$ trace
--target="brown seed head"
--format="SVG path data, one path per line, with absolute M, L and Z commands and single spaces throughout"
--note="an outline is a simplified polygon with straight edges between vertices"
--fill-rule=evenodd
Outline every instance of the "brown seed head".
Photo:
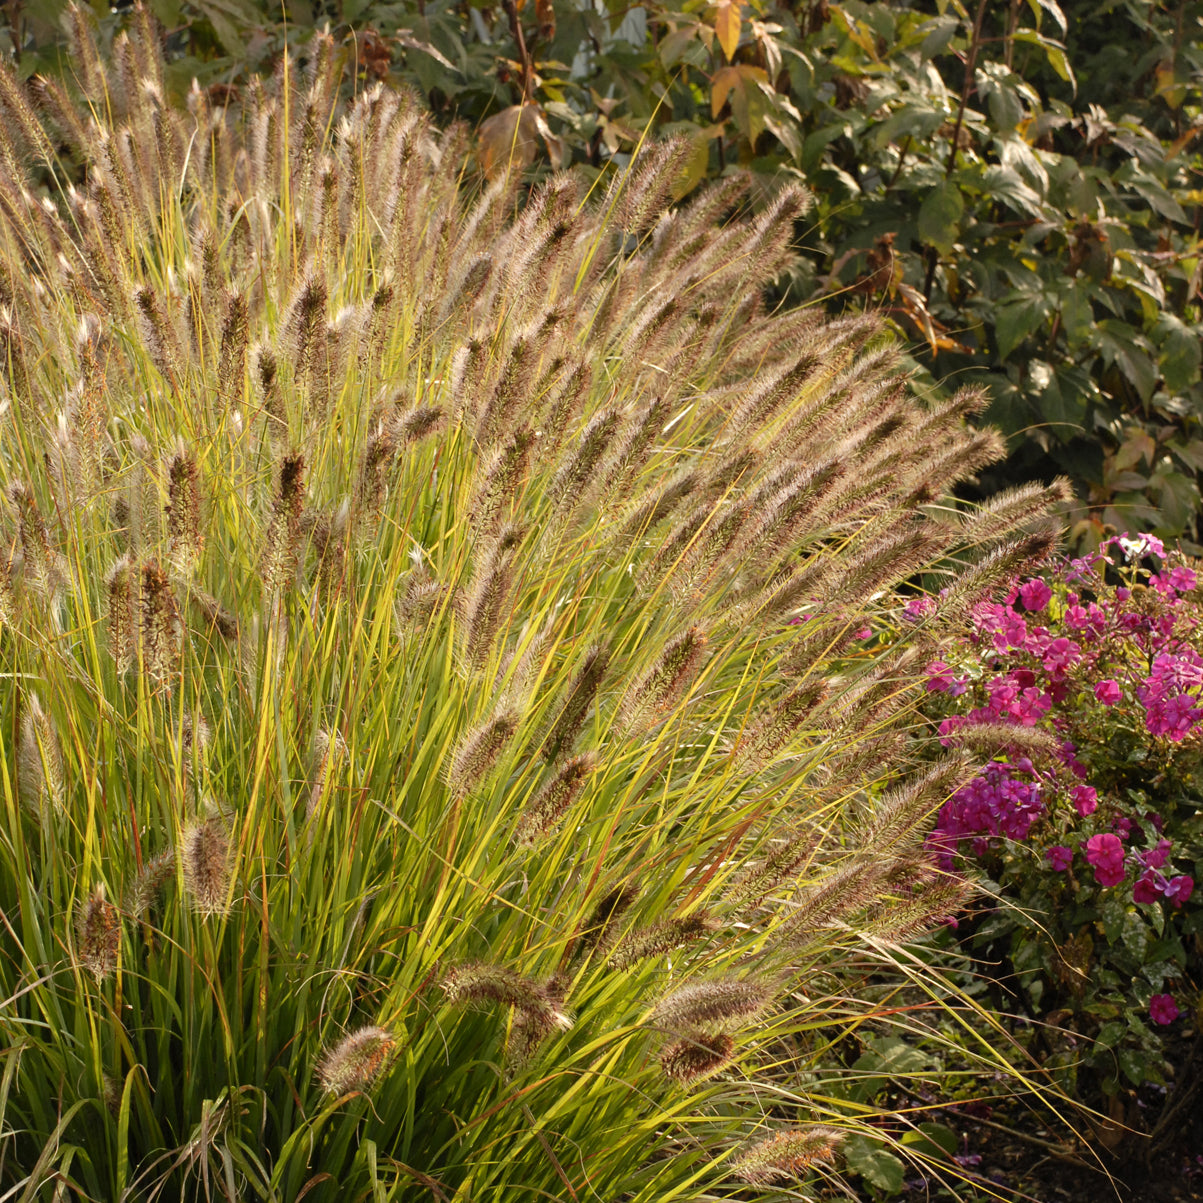
M 763 1012 L 771 1003 L 771 993 L 765 986 L 749 980 L 719 979 L 686 984 L 662 998 L 655 1006 L 652 1016 L 654 1022 L 675 1030 L 724 1029 L 734 1021 L 742 1021 L 753 1018 Z
M 317 1077 L 324 1092 L 338 1096 L 365 1090 L 379 1077 L 397 1043 L 390 1032 L 378 1027 L 368 1026 L 359 1029 L 345 1037 L 325 1055 L 317 1069 Z
M 184 831 L 182 841 L 182 863 L 184 887 L 192 902 L 194 909 L 203 916 L 223 916 L 228 913 L 230 905 L 229 893 L 233 866 L 233 854 L 228 827 L 220 817 L 215 816 L 193 824 Z
M 120 919 L 116 906 L 106 900 L 104 885 L 97 885 L 84 901 L 78 905 L 76 919 L 76 952 L 78 964 L 93 973 L 98 983 L 115 971 L 120 947 L 121 932 Z
M 788 1182 L 799 1177 L 816 1162 L 831 1160 L 839 1143 L 847 1134 L 837 1129 L 818 1127 L 782 1131 L 745 1149 L 731 1164 L 732 1173 L 739 1180 L 754 1185 L 769 1185 Z

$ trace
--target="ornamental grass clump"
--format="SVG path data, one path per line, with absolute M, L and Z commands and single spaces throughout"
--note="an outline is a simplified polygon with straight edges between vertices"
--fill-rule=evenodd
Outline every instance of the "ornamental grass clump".
M 840 989 L 843 959 L 921 930 L 953 908 L 964 889 L 922 857 L 922 823 L 973 770 L 956 750 L 914 779 L 905 738 L 943 627 L 1052 548 L 1043 494 L 983 532 L 936 503 L 956 480 L 1000 454 L 1000 440 L 962 427 L 978 396 L 928 411 L 909 398 L 871 323 L 767 310 L 764 288 L 790 264 L 793 225 L 808 199 L 793 187 L 753 213 L 737 178 L 674 206 L 685 143 L 644 148 L 636 177 L 553 178 L 524 193 L 515 178 L 480 179 L 465 129 L 437 132 L 409 96 L 377 85 L 342 104 L 334 44 L 318 36 L 304 71 L 287 56 L 231 110 L 194 85 L 183 105 L 171 100 L 151 18 L 140 12 L 106 63 L 78 10 L 69 20 L 89 105 L 49 83 L 4 81 L 0 127 L 0 300 L 3 310 L 0 555 L 2 870 L 0 1188 L 32 1198 L 50 1181 L 92 1198 L 689 1200 L 798 1178 L 837 1149 L 838 1104 L 796 1086 L 832 1032 L 872 1014 Z M 899 640 L 877 622 L 898 583 L 920 569 L 948 574 L 946 605 Z

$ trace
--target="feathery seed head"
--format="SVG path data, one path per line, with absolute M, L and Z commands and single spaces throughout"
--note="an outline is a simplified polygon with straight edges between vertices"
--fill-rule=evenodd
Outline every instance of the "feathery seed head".
M 379 1027 L 365 1026 L 347 1035 L 324 1056 L 317 1069 L 317 1077 L 322 1090 L 331 1095 L 340 1096 L 365 1090 L 375 1082 L 385 1067 L 396 1043 L 391 1033 Z
M 454 752 L 447 774 L 448 785 L 459 793 L 468 793 L 486 777 L 517 730 L 519 717 L 515 710 L 507 710 L 492 716 L 467 734 Z
M 49 806 L 61 810 L 65 800 L 65 779 L 61 746 L 52 719 L 43 709 L 37 696 L 30 693 L 23 708 L 17 752 L 18 786 L 22 803 L 43 814 Z
M 169 541 L 168 554 L 171 565 L 180 576 L 189 577 L 198 563 L 203 545 L 203 537 L 201 532 L 198 469 L 195 459 L 181 448 L 172 458 L 168 467 L 168 500 L 166 508 Z
M 739 1180 L 752 1185 L 765 1186 L 787 1183 L 800 1177 L 817 1162 L 832 1160 L 836 1149 L 847 1134 L 839 1129 L 813 1126 L 802 1129 L 785 1130 L 747 1147 L 731 1162 L 731 1173 Z
M 106 577 L 108 645 L 119 675 L 124 674 L 134 663 L 136 656 L 138 628 L 135 599 L 137 594 L 135 565 L 128 554 L 116 560 Z
M 235 404 L 242 390 L 246 364 L 249 330 L 249 319 L 248 306 L 245 297 L 235 291 L 227 296 L 226 310 L 221 329 L 218 363 L 218 397 L 223 408 Z
M 611 654 L 607 643 L 597 643 L 588 649 L 569 687 L 564 701 L 549 731 L 543 747 L 544 758 L 550 762 L 570 751 L 590 711 L 610 664 Z
M 629 968 L 640 961 L 660 956 L 698 940 L 704 939 L 720 930 L 720 924 L 704 909 L 687 916 L 660 921 L 646 927 L 634 929 L 620 940 L 609 960 L 609 967 L 620 970 Z
M 558 999 L 563 992 L 557 988 L 550 991 L 546 985 L 501 967 L 484 963 L 466 963 L 449 969 L 439 983 L 449 1003 L 455 1004 L 487 1002 L 512 1007 L 524 1012 L 548 1032 L 556 1029 L 567 1030 L 573 1026 L 573 1021 Z
M 134 917 L 144 919 L 154 907 L 166 883 L 174 874 L 176 866 L 175 850 L 169 847 L 144 863 L 136 876 L 128 895 L 127 908 Z
M 301 519 L 305 496 L 305 459 L 301 453 L 285 455 L 281 464 L 278 487 L 260 566 L 260 573 L 268 594 L 288 586 L 296 572 L 300 550 Z
M 597 902 L 578 934 L 574 952 L 574 957 L 584 957 L 595 951 L 605 954 L 619 936 L 618 928 L 622 918 L 639 897 L 641 891 L 637 883 L 627 882 L 611 888 Z
M 540 790 L 522 814 L 515 829 L 514 840 L 519 847 L 533 847 L 551 833 L 571 806 L 596 767 L 597 759 L 593 752 L 573 757 L 565 762 Z
M 684 1035 L 678 1040 L 668 1045 L 661 1053 L 659 1059 L 662 1070 L 668 1078 L 684 1086 L 691 1086 L 718 1073 L 732 1062 L 736 1043 L 731 1035 L 725 1032 L 713 1033 L 695 1032 Z
M 148 561 L 141 564 L 140 625 L 143 664 L 148 676 L 157 684 L 169 690 L 178 665 L 182 628 L 174 591 L 169 576 L 157 562 Z
M 748 980 L 720 979 L 689 983 L 675 990 L 658 1001 L 652 1012 L 652 1022 L 675 1031 L 706 1029 L 724 1030 L 734 1023 L 747 1021 L 761 1014 L 771 1005 L 772 995 L 765 985 Z
M 708 642 L 707 635 L 695 625 L 668 642 L 652 668 L 633 685 L 620 704 L 620 714 L 627 730 L 648 729 L 672 711 L 692 684 L 701 665 Z
M 99 983 L 114 972 L 117 964 L 121 935 L 120 917 L 116 907 L 106 899 L 104 885 L 99 883 L 84 900 L 77 904 L 76 925 L 76 958 L 79 965 L 91 972 Z
M 205 917 L 227 915 L 230 908 L 230 890 L 233 871 L 234 853 L 227 824 L 218 814 L 191 824 L 183 833 L 181 843 L 181 856 L 184 887 L 195 911 Z

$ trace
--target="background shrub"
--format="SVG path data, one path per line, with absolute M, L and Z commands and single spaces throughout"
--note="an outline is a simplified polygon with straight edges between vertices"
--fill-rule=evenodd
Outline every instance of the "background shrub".
M 944 702 L 940 731 L 946 740 L 966 739 L 985 729 L 1011 748 L 944 804 L 932 839 L 950 868 L 958 851 L 993 878 L 997 904 L 978 907 L 957 933 L 992 981 L 994 1006 L 1016 1006 L 1042 1023 L 1031 1031 L 1032 1043 L 1075 1096 L 1154 1134 L 1146 1158 L 1175 1137 L 1190 1071 L 1176 1071 L 1171 1046 L 1199 1010 L 1197 971 L 1203 916 L 1195 883 L 1203 869 L 1203 809 L 1200 798 L 1200 692 L 1203 682 L 1196 571 L 1148 536 L 1105 544 L 1102 553 L 1063 564 L 1050 585 L 1036 578 L 1011 591 L 1011 604 L 985 605 L 974 614 L 975 634 L 960 653 L 929 665 L 929 690 Z M 1170 1087 L 1160 1114 L 1147 1117 L 1123 1103 L 1148 1084 Z

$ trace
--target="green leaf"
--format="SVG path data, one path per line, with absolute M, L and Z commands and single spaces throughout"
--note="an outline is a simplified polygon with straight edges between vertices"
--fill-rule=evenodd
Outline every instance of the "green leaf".
M 1151 356 L 1148 342 L 1133 327 L 1117 319 L 1106 319 L 1096 324 L 1095 341 L 1108 364 L 1114 362 L 1133 385 L 1142 401 L 1147 402 L 1151 397 L 1157 382 L 1158 372 Z
M 858 1135 L 850 1138 L 843 1145 L 845 1164 L 850 1171 L 859 1175 L 874 1187 L 892 1195 L 902 1190 L 904 1179 L 904 1166 L 899 1158 L 868 1138 Z
M 1130 1048 L 1119 1048 L 1116 1052 L 1116 1057 L 1122 1072 L 1133 1085 L 1141 1086 L 1150 1081 L 1158 1079 L 1160 1075 L 1156 1068 L 1155 1060 L 1148 1055 Z
M 1158 362 L 1166 389 L 1172 393 L 1181 393 L 1200 380 L 1201 351 L 1199 335 L 1174 314 L 1166 312 L 1161 317 L 1151 332 L 1159 350 Z
M 1043 425 L 1047 427 L 1061 443 L 1068 443 L 1083 433 L 1087 406 L 1086 399 L 1070 381 L 1062 382 L 1059 371 L 1040 361 L 1032 360 L 1028 367 L 1033 383 L 1037 383 L 1037 364 L 1041 365 L 1047 371 L 1042 377 L 1043 385 L 1035 405 Z
M 925 1157 L 937 1160 L 947 1160 L 955 1154 L 960 1144 L 957 1134 L 945 1125 L 934 1123 L 922 1123 L 902 1137 L 901 1143 Z
M 1000 131 L 1007 132 L 1014 130 L 1023 119 L 1025 112 L 1022 102 L 1014 89 L 1002 86 L 989 89 L 987 101 L 992 121 Z
M 1062 44 L 1039 33 L 1035 30 L 1023 28 L 1016 31 L 1014 35 L 1015 40 L 1040 47 L 1044 51 L 1050 66 L 1061 79 L 1069 83 L 1076 89 L 1076 78 Z
M 987 167 L 981 176 L 980 184 L 986 196 L 1006 203 L 1025 216 L 1043 216 L 1044 208 L 1040 195 L 1024 181 L 1018 172 L 1012 167 L 997 164 Z
M 1054 0 L 1028 0 L 1028 4 L 1033 13 L 1038 27 L 1041 23 L 1042 17 L 1042 10 L 1050 15 L 1058 25 L 1062 38 L 1068 34 L 1068 23 L 1064 13 Z
M 1079 279 L 1062 283 L 1061 298 L 1061 308 L 1062 328 L 1071 347 L 1085 343 L 1088 339 L 1093 325 L 1094 318 L 1091 300 L 1092 287 L 1088 281 Z
M 1141 915 L 1135 912 L 1127 912 L 1124 918 L 1121 934 L 1121 940 L 1124 946 L 1139 960 L 1143 961 L 1149 944 L 1149 931 Z
M 924 23 L 924 28 L 929 30 L 920 46 L 921 59 L 928 60 L 944 52 L 957 32 L 960 25 L 959 18 L 948 16 L 941 16 Z
M 259 15 L 248 0 L 195 0 L 196 6 L 209 21 L 226 52 L 236 57 L 244 56 L 246 50 L 242 32 L 257 24 Z
M 930 191 L 920 207 L 917 224 L 920 239 L 943 254 L 949 254 L 952 250 L 959 232 L 959 223 L 964 213 L 964 201 L 958 186 L 952 180 L 943 180 Z
M 1046 298 L 1040 295 L 1029 295 L 999 305 L 995 311 L 995 333 L 1000 358 L 1005 360 L 1027 337 L 1042 325 L 1048 315 L 1049 307 Z

